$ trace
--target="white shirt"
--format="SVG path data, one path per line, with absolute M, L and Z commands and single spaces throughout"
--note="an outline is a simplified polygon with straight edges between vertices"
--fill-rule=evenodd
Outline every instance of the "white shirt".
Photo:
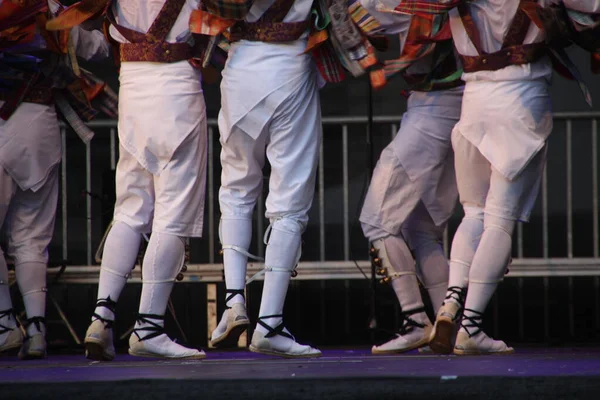
M 256 139 L 279 105 L 289 97 L 291 88 L 305 86 L 306 79 L 314 79 L 307 75 L 314 71 L 314 63 L 310 54 L 304 54 L 308 35 L 305 33 L 299 40 L 282 43 L 272 43 L 242 40 L 231 45 L 221 84 L 222 108 L 219 117 L 222 138 L 226 142 L 233 127 L 237 126 Z M 284 19 L 284 22 L 298 22 L 307 20 L 314 0 L 296 0 L 290 11 Z M 255 21 L 270 7 L 274 0 L 258 0 L 253 3 L 247 21 L 251 22 Z
M 282 22 L 301 22 L 307 20 L 311 12 L 313 1 L 306 1 L 298 0 L 300 1 L 295 1 L 290 10 Z M 246 18 L 246 22 L 255 22 L 264 14 L 266 10 L 274 4 L 276 0 L 255 0 L 253 3 Z
M 145 34 L 150 28 L 165 3 L 165 0 L 116 0 L 112 6 L 116 21 L 119 25 Z M 189 29 L 189 20 L 192 11 L 198 8 L 199 0 L 186 0 L 180 13 L 171 30 L 165 40 L 170 43 L 186 42 L 191 36 Z M 111 26 L 109 31 L 112 38 L 121 43 L 126 43 L 128 42 L 117 30 L 114 26 Z

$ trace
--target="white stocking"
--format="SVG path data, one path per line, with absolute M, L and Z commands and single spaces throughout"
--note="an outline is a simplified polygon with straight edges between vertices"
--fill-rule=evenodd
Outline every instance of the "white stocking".
M 469 271 L 479 244 L 484 229 L 483 222 L 483 208 L 471 205 L 463 205 L 464 212 L 465 214 L 457 231 L 452 242 L 449 278 L 449 288 L 459 288 L 464 289 L 468 286 L 469 276 Z M 447 294 L 448 301 L 460 303 L 455 292 L 449 290 Z
M 512 237 L 515 221 L 486 214 L 484 222 L 485 228 L 478 248 L 474 258 L 469 276 L 469 290 L 466 299 L 462 331 L 465 331 L 465 324 L 470 331 L 468 318 L 479 319 L 485 310 L 498 284 L 503 278 L 511 255 Z
M 248 219 L 236 219 L 222 217 L 220 224 L 220 238 L 223 248 L 223 258 L 226 288 L 228 290 L 244 290 L 246 282 L 246 275 L 248 258 L 247 254 L 251 242 L 252 234 L 252 220 Z M 236 303 L 244 303 L 244 297 L 239 294 L 226 293 L 226 306 L 231 307 Z
M 164 316 L 175 279 L 183 264 L 185 252 L 185 243 L 182 237 L 164 233 L 153 232 L 150 238 L 143 262 L 142 269 L 143 281 L 139 312 L 139 314 L 149 314 L 160 318 L 145 317 L 149 322 L 138 319 L 134 328 L 139 331 L 134 333 L 141 339 L 151 333 L 153 326 L 164 327 Z M 175 344 L 164 334 L 148 340 L 155 346 L 169 346 Z
M 402 233 L 415 259 L 419 273 L 421 281 L 428 292 L 433 308 L 435 314 L 443 302 L 448 284 L 449 266 L 442 245 L 442 239 L 444 228 L 436 226 L 429 213 L 421 201 L 413 211 L 403 226 Z
M 46 309 L 46 287 L 47 267 L 45 263 L 35 262 L 24 262 L 15 266 L 16 279 L 23 297 L 23 301 L 25 306 L 27 317 L 29 319 L 36 317 L 44 318 Z M 27 333 L 31 336 L 38 332 L 38 327 L 44 331 L 43 324 L 32 324 L 27 327 Z M 46 334 L 43 331 L 41 333 Z
M 138 253 L 142 235 L 136 232 L 126 224 L 117 220 L 111 228 L 104 245 L 98 289 L 98 302 L 101 304 L 109 299 L 114 302 L 117 302 L 130 273 L 134 267 Z M 95 313 L 101 317 L 108 320 L 114 320 L 114 313 L 110 308 L 102 306 L 96 306 Z
M 265 334 L 270 333 L 268 329 L 260 323 L 265 324 L 274 329 L 281 324 L 284 304 L 292 272 L 295 268 L 300 255 L 302 227 L 298 222 L 290 219 L 280 219 L 272 222 L 270 235 L 268 238 L 265 256 L 265 276 L 259 314 L 259 321 L 256 330 Z M 270 338 L 275 347 L 285 347 L 291 339 L 278 335 Z M 268 317 L 273 315 L 277 317 Z
M 402 236 L 390 235 L 385 238 L 376 241 L 372 243 L 379 251 L 378 255 L 382 260 L 384 266 L 388 267 L 388 275 L 392 278 L 391 283 L 399 302 L 402 312 L 405 313 L 420 309 L 423 310 L 407 316 L 419 324 L 426 324 L 429 320 L 425 312 L 416 275 L 416 269 L 414 260 L 408 247 Z M 390 264 L 385 262 L 386 255 Z

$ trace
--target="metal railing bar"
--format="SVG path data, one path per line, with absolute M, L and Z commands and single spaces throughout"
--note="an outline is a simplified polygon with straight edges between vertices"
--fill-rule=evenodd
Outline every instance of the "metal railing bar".
M 566 122 L 566 157 L 567 191 L 567 242 L 567 251 L 569 259 L 573 257 L 573 210 L 572 187 L 572 137 L 572 122 L 569 118 Z
M 209 260 L 211 264 L 215 262 L 215 212 L 215 201 L 214 178 L 214 146 L 213 142 L 214 136 L 214 128 L 209 127 L 207 141 L 208 139 L 207 158 L 207 179 L 208 191 L 207 195 L 208 211 L 208 227 L 209 233 L 208 242 L 209 250 L 208 248 Z
M 343 215 L 343 240 L 344 260 L 350 260 L 350 248 L 349 225 L 349 173 L 348 141 L 348 125 L 342 125 L 342 140 L 343 174 Z

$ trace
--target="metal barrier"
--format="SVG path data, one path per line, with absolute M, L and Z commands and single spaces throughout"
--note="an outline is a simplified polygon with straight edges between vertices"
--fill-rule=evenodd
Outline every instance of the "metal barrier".
M 555 113 L 555 130 L 550 140 L 551 149 L 554 141 L 565 140 L 564 169 L 566 192 L 564 216 L 566 225 L 566 254 L 560 258 L 551 255 L 550 234 L 550 201 L 548 173 L 544 172 L 538 203 L 541 210 L 537 218 L 541 221 L 541 256 L 531 257 L 525 255 L 525 241 L 535 241 L 534 235 L 526 233 L 521 222 L 516 230 L 514 256 L 508 277 L 553 276 L 600 276 L 599 234 L 598 219 L 598 120 L 600 112 Z M 349 169 L 355 164 L 351 157 L 351 130 L 366 127 L 367 117 L 324 117 L 323 121 L 325 133 L 324 142 L 336 135 L 341 135 L 341 197 L 342 218 L 339 222 L 342 228 L 342 236 L 334 240 L 340 242 L 342 258 L 333 261 L 328 254 L 328 238 L 326 234 L 326 181 L 325 168 L 328 162 L 322 143 L 320 151 L 320 162 L 314 206 L 318 211 L 318 217 L 311 222 L 318 224 L 318 253 L 313 260 L 300 262 L 298 279 L 362 279 L 366 275 L 359 269 L 369 269 L 366 240 L 361 245 L 360 260 L 352 261 L 351 226 L 353 222 L 350 210 L 351 199 L 358 205 L 360 194 L 350 188 Z M 192 262 L 183 280 L 190 282 L 222 282 L 222 266 L 216 259 L 218 240 L 216 227 L 218 223 L 217 185 L 215 173 L 219 163 L 216 119 L 209 121 L 208 140 L 208 173 L 206 203 L 207 218 L 206 222 L 208 234 L 201 245 L 208 247 L 207 262 Z M 579 149 L 584 135 L 590 142 L 589 150 L 591 162 L 591 198 L 590 211 L 592 219 L 590 233 L 593 243 L 588 256 L 578 258 L 574 254 L 574 200 L 573 153 L 574 135 L 579 135 L 576 141 Z M 92 256 L 99 241 L 93 238 L 94 219 L 91 196 L 86 196 L 85 205 L 86 222 L 85 227 L 85 261 L 67 269 L 61 281 L 65 283 L 96 283 L 99 267 L 94 265 Z M 114 171 L 118 157 L 117 150 L 118 144 L 116 121 L 93 121 L 88 125 L 96 131 L 98 136 L 85 146 L 85 191 L 89 194 L 92 190 L 92 161 L 97 139 L 109 135 L 110 167 Z M 54 240 L 61 242 L 63 259 L 70 260 L 69 221 L 67 166 L 71 156 L 67 148 L 69 134 L 63 126 L 62 131 L 63 152 L 60 224 L 61 235 Z M 382 116 L 374 118 L 374 126 L 392 139 L 397 130 L 401 116 Z M 265 227 L 264 219 L 259 217 L 256 224 L 257 236 L 261 237 Z M 258 216 L 264 214 L 264 200 L 260 198 L 257 207 Z M 248 274 L 252 274 L 261 268 L 261 264 L 250 264 Z M 444 246 L 447 251 L 452 232 L 446 231 Z M 264 255 L 264 245 L 259 241 L 256 250 L 259 255 Z M 132 281 L 139 281 L 139 275 L 133 275 Z M 576 133 L 575 125 L 584 127 Z M 552 163 L 552 153 L 548 159 Z

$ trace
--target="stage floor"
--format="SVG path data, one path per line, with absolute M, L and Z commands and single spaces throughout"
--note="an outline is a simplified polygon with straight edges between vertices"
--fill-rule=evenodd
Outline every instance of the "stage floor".
M 252 398 L 277 398 L 283 400 L 311 398 L 420 398 L 496 398 L 500 399 L 525 398 L 585 398 L 600 399 L 600 348 L 517 348 L 516 354 L 501 356 L 449 356 L 423 355 L 416 352 L 394 356 L 372 356 L 367 349 L 325 350 L 322 358 L 303 360 L 283 359 L 255 354 L 244 350 L 227 352 L 207 351 L 207 359 L 200 361 L 177 361 L 139 358 L 120 353 L 113 362 L 93 362 L 80 355 L 51 355 L 45 360 L 21 361 L 14 357 L 6 356 L 0 357 L 0 395 L 1 399 L 16 398 L 108 398 L 116 396 L 123 398 L 217 398 L 237 399 Z

